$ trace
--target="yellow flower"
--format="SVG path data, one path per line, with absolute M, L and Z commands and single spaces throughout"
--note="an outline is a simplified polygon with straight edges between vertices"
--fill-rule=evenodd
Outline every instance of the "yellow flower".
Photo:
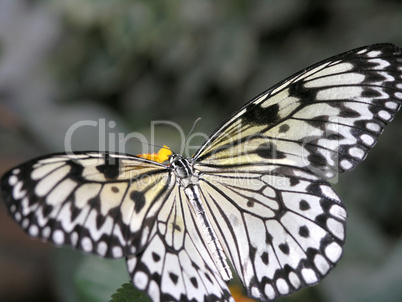
M 165 161 L 167 161 L 172 154 L 172 151 L 165 145 L 157 152 L 159 153 L 152 153 L 154 154 L 147 153 L 139 154 L 136 156 L 160 163 L 162 163 Z

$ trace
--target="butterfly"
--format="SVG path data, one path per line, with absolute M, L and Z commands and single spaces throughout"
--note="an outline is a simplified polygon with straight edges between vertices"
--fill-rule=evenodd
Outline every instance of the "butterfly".
M 328 182 L 340 173 L 352 170 L 364 159 L 385 127 L 393 118 L 402 105 L 402 50 L 393 44 L 375 44 L 346 52 L 323 61 L 295 74 L 248 102 L 219 127 L 191 158 L 187 158 L 164 147 L 157 154 L 137 156 L 96 151 L 49 155 L 32 160 L 8 171 L 1 180 L 3 195 L 11 216 L 29 235 L 108 258 L 125 258 L 129 274 L 135 287 L 147 293 L 152 301 L 234 301 L 227 284 L 233 278 L 231 265 L 251 297 L 265 302 L 317 283 L 332 270 L 341 257 L 345 238 L 345 221 L 347 214 L 344 204 Z

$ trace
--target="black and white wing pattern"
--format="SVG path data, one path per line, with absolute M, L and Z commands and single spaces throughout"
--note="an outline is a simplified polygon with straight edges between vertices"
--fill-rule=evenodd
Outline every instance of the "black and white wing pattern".
M 85 252 L 97 254 L 103 257 L 118 258 L 141 251 L 149 238 L 155 216 L 161 207 L 171 184 L 170 176 L 165 166 L 131 156 L 93 152 L 85 152 L 72 155 L 58 154 L 36 159 L 10 170 L 2 179 L 2 189 L 5 194 L 5 200 L 12 216 L 30 236 L 50 241 L 58 245 L 68 244 Z M 146 178 L 153 178 L 151 182 L 144 184 Z
M 402 103 L 402 54 L 399 48 L 390 44 L 379 44 L 353 50 L 326 60 L 292 76 L 258 96 L 243 107 L 213 133 L 211 137 L 194 156 L 194 167 L 199 173 L 201 191 L 205 206 L 229 259 L 247 290 L 249 296 L 261 300 L 271 300 L 317 282 L 325 276 L 341 257 L 345 234 L 345 221 L 347 214 L 343 203 L 325 179 L 331 179 L 341 172 L 351 170 L 366 157 L 367 153 L 375 144 L 378 137 L 400 108 Z
M 55 154 L 30 161 L 11 170 L 4 175 L 1 185 L 10 214 L 30 236 L 40 238 L 58 245 L 68 245 L 86 252 L 109 258 L 127 257 L 127 266 L 135 286 L 149 294 L 153 301 L 232 301 L 229 289 L 221 277 L 206 247 L 193 213 L 191 213 L 181 187 L 176 186 L 175 175 L 164 165 L 134 156 L 93 152 L 82 152 L 73 154 Z
M 400 47 L 390 44 L 377 44 L 349 51 L 318 63 L 292 76 L 259 95 L 243 107 L 215 131 L 194 156 L 197 162 L 205 166 L 222 167 L 262 163 L 289 165 L 294 167 L 307 168 L 326 179 L 333 178 L 337 173 L 351 170 L 366 157 L 367 153 L 375 144 L 379 135 L 401 107 L 402 93 L 402 56 Z
M 351 170 L 364 159 L 385 127 L 402 105 L 402 52 L 396 45 L 378 44 L 353 50 L 323 61 L 292 76 L 250 101 L 217 129 L 192 158 L 185 158 L 178 154 L 171 155 L 167 165 L 136 156 L 93 152 L 82 152 L 71 155 L 55 154 L 29 161 L 7 172 L 1 180 L 2 191 L 10 213 L 28 234 L 60 245 L 65 244 L 89 253 L 111 258 L 126 257 L 128 270 L 135 286 L 149 295 L 153 301 L 234 301 L 226 284 L 232 275 L 229 269 L 230 262 L 244 285 L 249 296 L 263 301 L 272 300 L 318 282 L 334 267 L 341 257 L 345 236 L 345 220 L 347 215 L 344 205 L 327 181 L 342 172 Z

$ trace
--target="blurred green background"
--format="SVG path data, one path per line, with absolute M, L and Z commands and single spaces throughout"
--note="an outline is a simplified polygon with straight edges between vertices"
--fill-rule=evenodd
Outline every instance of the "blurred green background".
M 108 134 L 139 132 L 149 139 L 155 135 L 155 144 L 166 144 L 179 152 L 181 138 L 173 127 L 160 125 L 152 134 L 151 121 L 166 120 L 175 122 L 188 132 L 196 118 L 203 117 L 194 130 L 208 134 L 245 102 L 289 75 L 325 58 L 356 47 L 379 42 L 391 42 L 402 46 L 402 1 L 322 1 L 318 0 L 302 1 L 293 0 L 273 1 L 198 1 L 50 0 L 0 0 L 0 173 L 37 155 L 63 151 L 65 135 L 69 127 L 80 121 L 115 121 L 116 127 L 106 129 Z M 345 302 L 350 301 L 402 301 L 402 113 L 390 125 L 364 163 L 354 171 L 342 177 L 335 187 L 349 210 L 347 239 L 343 259 L 322 283 L 277 301 Z M 103 260 L 65 248 L 57 249 L 38 240 L 30 240 L 7 215 L 5 205 L 0 203 L 0 301 L 107 301 L 120 285 L 129 280 L 124 261 Z M 73 150 L 97 150 L 99 146 L 98 128 L 87 126 L 74 132 L 72 143 Z M 142 145 L 133 140 L 125 143 L 127 153 L 142 153 Z

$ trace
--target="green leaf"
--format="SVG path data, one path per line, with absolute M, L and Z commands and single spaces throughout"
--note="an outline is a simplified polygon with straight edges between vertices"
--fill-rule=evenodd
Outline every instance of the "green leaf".
M 131 301 L 140 302 L 149 302 L 150 300 L 148 296 L 144 293 L 138 290 L 130 283 L 124 283 L 111 297 L 113 298 L 108 302 L 133 302 Z

